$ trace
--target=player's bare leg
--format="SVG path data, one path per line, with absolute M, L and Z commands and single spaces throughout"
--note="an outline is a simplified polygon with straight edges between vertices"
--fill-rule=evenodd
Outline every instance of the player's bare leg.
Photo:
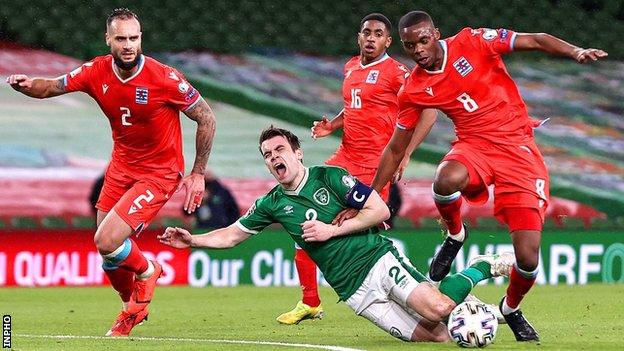
M 530 290 L 534 283 L 538 272 L 539 256 L 539 249 L 541 238 L 541 232 L 533 230 L 518 230 L 511 233 L 512 240 L 515 252 L 517 263 L 512 270 L 506 296 L 501 300 L 500 307 L 504 317 L 515 336 L 517 341 L 539 341 L 539 335 L 533 327 L 526 319 L 519 308 L 519 305 L 526 293 Z
M 99 224 L 94 239 L 97 248 L 103 258 L 103 268 L 115 290 L 119 292 L 123 305 L 122 311 L 107 335 L 114 336 L 128 335 L 132 327 L 147 318 L 147 303 L 136 304 L 137 286 L 141 284 L 141 280 L 153 280 L 153 284 L 147 289 L 151 299 L 155 285 L 155 281 L 160 275 L 162 271 L 159 265 L 148 261 L 143 255 L 134 241 L 129 238 L 135 231 L 112 209 L 108 214 L 98 213 Z M 116 327 L 121 328 L 121 332 L 112 329 Z
M 446 342 L 450 339 L 447 328 L 445 324 L 440 322 L 433 322 L 423 319 L 418 324 L 414 330 L 411 337 L 411 341 L 417 342 L 421 341 L 440 342 Z
M 440 249 L 434 257 L 429 270 L 429 277 L 436 282 L 442 280 L 449 272 L 452 263 L 468 234 L 461 218 L 461 209 L 462 199 L 461 192 L 467 185 L 470 179 L 468 169 L 460 162 L 452 160 L 442 161 L 437 170 L 432 188 L 435 204 L 448 230 L 447 236 Z

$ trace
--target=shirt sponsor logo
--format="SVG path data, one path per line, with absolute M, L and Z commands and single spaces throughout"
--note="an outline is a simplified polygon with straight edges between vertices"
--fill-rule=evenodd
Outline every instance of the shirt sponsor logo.
M 352 176 L 348 175 L 344 175 L 341 180 L 342 180 L 343 184 L 349 188 L 353 188 L 355 186 L 356 182 L 355 180 Z
M 175 71 L 174 73 L 173 71 L 169 73 L 169 78 L 173 80 L 178 81 L 180 80 L 176 74 L 175 75 Z
M 379 70 L 371 70 L 368 75 L 366 81 L 366 83 L 371 84 L 376 84 L 379 76 Z
M 286 205 L 286 207 L 285 205 L 283 209 L 285 213 L 286 214 L 291 214 L 295 211 L 294 210 L 292 205 Z
M 148 89 L 146 88 L 138 88 L 137 86 L 136 91 L 135 98 L 135 102 L 138 104 L 147 104 L 148 102 Z
M 427 87 L 426 89 L 425 87 L 425 92 L 431 96 L 435 96 L 434 95 L 432 88 L 433 87 Z
M 321 205 L 327 205 L 329 202 L 329 191 L 325 188 L 320 188 L 314 193 L 313 197 L 316 202 Z
M 494 39 L 498 36 L 498 34 L 497 30 L 487 28 L 489 29 L 484 29 L 482 36 L 484 39 L 490 41 Z
M 189 84 L 184 81 L 181 81 L 178 85 L 178 91 L 183 94 L 184 94 L 188 92 L 190 87 Z
M 107 94 L 106 93 L 109 87 L 107 84 L 102 84 L 102 88 L 103 94 Z
M 464 77 L 470 73 L 473 69 L 473 68 L 469 62 L 463 56 L 456 60 L 453 64 L 453 66 L 458 72 L 462 77 Z

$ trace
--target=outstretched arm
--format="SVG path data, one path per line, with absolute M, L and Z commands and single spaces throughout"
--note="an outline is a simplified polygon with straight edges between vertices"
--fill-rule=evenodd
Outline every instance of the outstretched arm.
M 517 33 L 514 45 L 514 51 L 542 51 L 554 55 L 568 57 L 573 59 L 582 64 L 600 59 L 608 56 L 608 53 L 599 49 L 590 48 L 586 49 L 578 47 L 554 36 L 546 33 Z
M 199 235 L 191 235 L 186 229 L 170 227 L 166 228 L 165 232 L 157 237 L 161 243 L 177 248 L 182 249 L 192 247 L 205 248 L 222 249 L 234 247 L 244 240 L 248 239 L 251 235 L 241 230 L 235 223 L 230 226 Z
M 7 77 L 6 82 L 15 90 L 28 96 L 41 99 L 66 94 L 64 80 L 64 76 L 50 79 L 48 78 L 29 78 L 28 76 L 21 74 L 17 74 Z
M 184 208 L 188 213 L 192 213 L 201 203 L 205 187 L 204 175 L 212 146 L 215 130 L 216 122 L 214 114 L 208 104 L 202 98 L 197 104 L 189 110 L 184 111 L 185 115 L 197 123 L 196 138 L 196 153 L 193 168 L 190 174 L 184 178 L 180 186 L 186 188 L 186 195 L 184 203 Z
M 321 138 L 331 134 L 336 130 L 342 128 L 344 124 L 344 108 L 330 121 L 324 114 L 321 121 L 317 121 L 313 122 L 313 126 L 311 128 L 311 137 L 314 139 Z
M 427 136 L 436 120 L 438 111 L 434 109 L 425 109 L 421 114 L 419 121 L 412 135 L 410 142 L 405 151 L 405 154 L 400 164 L 398 169 L 395 173 L 393 179 L 395 183 L 401 179 L 404 171 L 409 163 L 411 156 L 414 151 L 423 141 Z

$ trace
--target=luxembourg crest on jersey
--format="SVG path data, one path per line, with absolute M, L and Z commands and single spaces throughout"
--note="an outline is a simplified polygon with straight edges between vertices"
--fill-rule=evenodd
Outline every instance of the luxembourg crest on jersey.
M 473 69 L 473 68 L 469 62 L 464 58 L 466 57 L 461 56 L 460 58 L 456 60 L 453 64 L 453 66 L 458 72 L 462 77 L 464 77 L 470 73 Z
M 379 70 L 371 70 L 368 75 L 366 79 L 366 83 L 371 84 L 376 84 L 379 76 Z
M 148 102 L 148 89 L 146 88 L 141 88 L 137 87 L 136 89 L 135 98 L 135 102 L 138 104 L 147 104 Z

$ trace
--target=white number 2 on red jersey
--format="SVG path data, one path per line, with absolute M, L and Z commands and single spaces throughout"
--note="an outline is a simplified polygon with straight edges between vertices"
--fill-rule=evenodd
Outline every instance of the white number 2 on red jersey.
M 129 126 L 133 124 L 127 120 L 127 119 L 131 117 L 131 113 L 129 108 L 125 107 L 120 107 L 120 109 L 122 112 L 121 118 L 122 122 L 122 125 L 127 126 Z
M 350 107 L 353 108 L 357 109 L 361 109 L 362 105 L 362 102 L 360 94 L 361 93 L 361 89 L 357 88 L 355 89 L 351 89 L 351 102 Z
M 469 112 L 473 112 L 477 110 L 479 107 L 475 100 L 473 100 L 467 93 L 463 93 L 457 97 L 456 100 L 462 103 L 465 110 Z

